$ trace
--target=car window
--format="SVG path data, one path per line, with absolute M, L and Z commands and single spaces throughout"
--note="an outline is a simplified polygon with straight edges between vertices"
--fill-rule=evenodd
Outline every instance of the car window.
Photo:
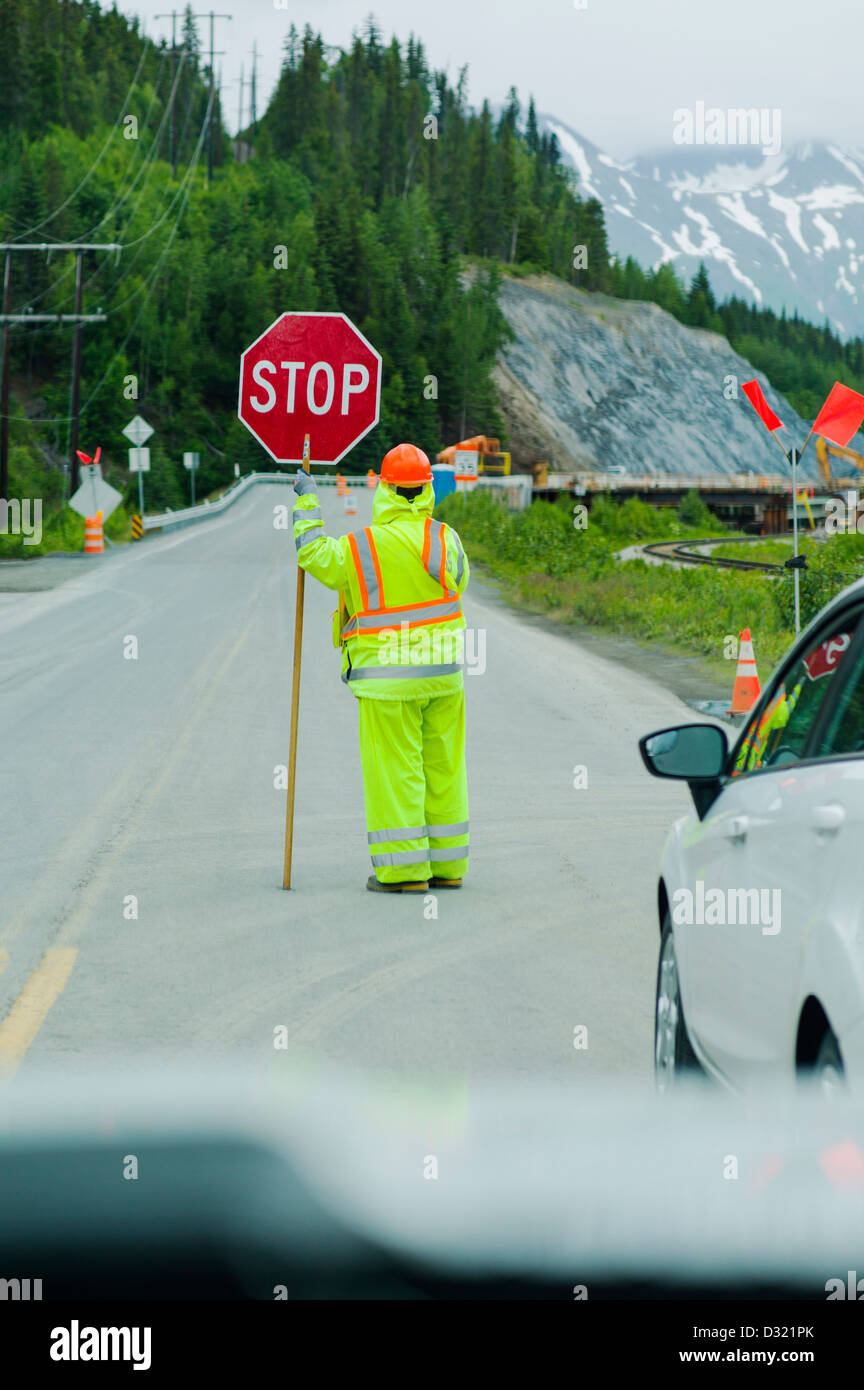
M 815 756 L 846 755 L 864 752 L 864 649 L 860 649 L 853 659 L 854 667 L 841 693 L 836 706 L 825 729 L 820 733 L 818 745 L 813 751 Z
M 826 634 L 824 630 L 813 644 L 784 674 L 783 678 L 775 687 L 768 702 L 752 718 L 736 751 L 733 776 L 797 762 L 803 757 L 809 737 L 835 677 L 851 644 L 858 620 L 856 615 L 848 615 Z

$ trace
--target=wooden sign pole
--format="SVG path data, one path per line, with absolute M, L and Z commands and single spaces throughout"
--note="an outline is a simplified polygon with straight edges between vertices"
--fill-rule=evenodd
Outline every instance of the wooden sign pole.
M 288 777 L 283 878 L 283 889 L 291 889 L 291 881 L 296 765 L 300 688 L 300 680 L 305 582 L 305 571 L 298 565 L 296 594 L 292 700 L 290 724 Z M 304 440 L 302 466 L 307 473 L 311 472 L 310 459 L 310 436 L 306 433 Z

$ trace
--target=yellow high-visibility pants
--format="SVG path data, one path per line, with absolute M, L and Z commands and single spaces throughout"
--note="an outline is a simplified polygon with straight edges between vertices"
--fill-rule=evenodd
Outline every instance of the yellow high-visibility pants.
M 429 699 L 386 700 L 359 697 L 359 735 L 368 839 L 372 864 L 380 883 L 426 880 L 431 877 L 462 878 L 468 864 L 468 810 L 465 759 L 465 714 L 464 689 L 453 694 Z

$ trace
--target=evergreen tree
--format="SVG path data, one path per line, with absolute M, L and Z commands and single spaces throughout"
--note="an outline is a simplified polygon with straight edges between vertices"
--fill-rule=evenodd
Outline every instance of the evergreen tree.
M 0 83 L 0 132 L 22 124 L 25 104 L 26 83 L 21 80 L 23 73 L 23 53 L 21 37 L 22 21 L 22 9 L 21 0 L 3 0 L 0 4 L 0 58 L 3 68 Z
M 535 155 L 539 152 L 540 144 L 534 99 L 532 94 L 529 99 L 529 104 L 526 125 L 526 142 L 529 153 Z

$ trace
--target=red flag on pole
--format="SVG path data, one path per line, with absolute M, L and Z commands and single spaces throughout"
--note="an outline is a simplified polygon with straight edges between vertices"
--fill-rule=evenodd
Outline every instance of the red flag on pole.
M 783 424 L 767 403 L 761 387 L 755 379 L 743 384 L 741 388 L 752 406 L 768 430 L 772 433 L 779 428 L 784 428 Z
M 864 416 L 864 396 L 836 381 L 812 427 L 812 431 L 823 436 L 840 447 L 845 447 L 861 426 Z

